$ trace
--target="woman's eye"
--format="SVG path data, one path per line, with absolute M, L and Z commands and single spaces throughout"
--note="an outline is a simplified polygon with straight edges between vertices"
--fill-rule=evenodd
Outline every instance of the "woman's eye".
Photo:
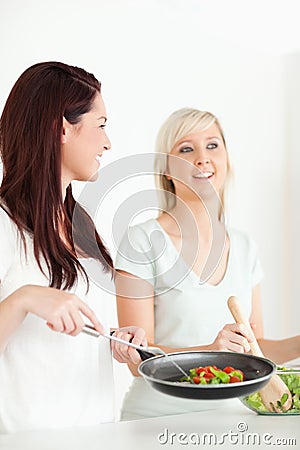
M 218 145 L 215 143 L 209 143 L 207 146 L 208 149 L 211 150 L 217 148 Z
M 106 125 L 107 124 L 103 124 L 99 126 L 100 129 L 104 129 Z
M 193 150 L 193 148 L 189 147 L 184 147 L 180 149 L 179 152 L 181 153 L 185 153 L 192 152 Z

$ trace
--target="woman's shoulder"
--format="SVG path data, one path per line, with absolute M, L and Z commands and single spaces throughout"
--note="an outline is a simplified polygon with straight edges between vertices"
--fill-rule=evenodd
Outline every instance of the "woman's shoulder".
M 227 231 L 229 236 L 229 238 L 232 244 L 239 252 L 256 253 L 257 253 L 258 249 L 257 245 L 254 239 L 248 233 L 243 230 L 238 229 L 233 227 L 227 227 Z
M 143 222 L 137 223 L 128 227 L 128 233 L 131 237 L 132 236 L 148 238 L 153 231 L 159 229 L 159 225 L 155 219 L 149 219 Z
M 15 246 L 18 241 L 19 237 L 18 227 L 17 226 L 10 215 L 8 210 L 1 204 L 0 205 L 0 232 L 1 246 L 3 247 L 4 245 L 9 246 Z
M 8 212 L 1 204 L 0 207 L 0 280 L 3 280 L 12 261 L 16 250 L 17 249 L 18 235 L 17 227 L 11 218 Z
M 149 219 L 149 220 L 129 226 L 123 233 L 122 238 L 118 247 L 118 249 L 123 251 L 126 249 L 130 248 L 134 250 L 149 249 L 149 244 L 151 248 L 152 233 L 159 228 L 159 225 L 157 224 L 155 219 Z
M 234 237 L 236 239 L 243 241 L 248 241 L 251 239 L 249 234 L 243 230 L 231 226 L 227 226 L 226 228 L 228 233 L 230 237 Z
M 138 229 L 146 231 L 156 229 L 159 227 L 159 224 L 158 224 L 156 219 L 151 218 L 143 222 L 140 222 L 130 226 L 129 229 Z
M 149 283 L 153 276 L 152 269 L 153 253 L 152 236 L 152 232 L 156 230 L 157 228 L 155 220 L 151 219 L 144 222 L 133 225 L 127 228 L 119 245 L 118 244 L 115 260 L 115 270 L 122 270 L 149 281 Z
M 5 205 L 0 201 L 0 226 L 2 230 L 4 230 L 9 231 L 7 230 L 14 231 L 12 230 L 16 231 L 16 226 L 10 215 L 9 211 Z

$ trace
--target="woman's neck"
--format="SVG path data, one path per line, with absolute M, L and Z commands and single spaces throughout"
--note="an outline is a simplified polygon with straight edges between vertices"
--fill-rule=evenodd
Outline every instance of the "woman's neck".
M 215 272 L 221 260 L 227 244 L 228 248 L 228 240 L 224 223 L 220 218 L 220 204 L 215 204 L 218 202 L 207 202 L 204 206 L 202 202 L 183 202 L 177 200 L 176 206 L 170 211 L 162 215 L 158 220 L 170 237 L 183 259 L 196 273 L 200 273 L 201 282 L 206 282 Z
M 183 203 L 179 198 L 175 207 L 168 213 L 178 224 L 181 229 L 193 229 L 197 228 L 199 235 L 203 240 L 207 241 L 211 240 L 214 229 L 225 228 L 220 218 L 220 203 L 218 203 L 213 199 L 212 201 L 208 201 L 204 204 L 198 200 L 194 202 L 187 202 Z

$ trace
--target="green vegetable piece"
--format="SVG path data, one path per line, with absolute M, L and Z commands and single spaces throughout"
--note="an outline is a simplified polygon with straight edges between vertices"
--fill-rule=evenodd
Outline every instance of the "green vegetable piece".
M 191 381 L 191 377 L 185 376 L 184 376 L 180 378 L 180 382 L 184 382 L 185 381 L 190 382 Z
M 189 373 L 190 371 L 190 377 L 193 377 L 198 376 L 196 372 L 195 368 L 191 369 L 190 369 Z
M 297 394 L 293 396 L 293 409 L 295 409 L 295 411 L 300 412 L 300 401 L 299 394 Z
M 281 410 L 282 413 L 289 415 L 296 414 L 300 414 L 300 374 L 289 373 L 289 371 L 293 371 L 295 369 L 286 369 L 283 367 L 278 367 L 279 370 L 283 370 L 287 371 L 283 374 L 279 374 L 280 378 L 284 381 L 291 393 L 292 397 L 292 407 L 286 412 L 282 407 L 286 402 L 288 398 L 287 394 L 283 394 L 281 398 L 277 403 L 277 407 Z M 255 393 L 246 397 L 245 400 L 249 406 L 258 412 L 268 412 L 261 400 L 259 393 Z
M 219 381 L 219 382 L 221 381 L 223 383 L 229 383 L 230 378 L 228 374 L 227 373 L 220 370 L 216 370 L 211 367 L 211 371 Z M 212 382 L 211 384 L 213 384 Z
M 233 370 L 230 374 L 230 376 L 234 376 L 238 377 L 241 381 L 243 381 L 241 372 L 238 370 L 234 371 Z
M 280 401 L 282 407 L 286 402 L 288 399 L 288 394 L 286 393 L 284 393 L 281 398 Z
M 257 392 L 246 397 L 246 401 L 249 405 L 251 407 L 258 411 L 262 412 L 266 412 L 268 411 L 262 401 L 259 393 Z

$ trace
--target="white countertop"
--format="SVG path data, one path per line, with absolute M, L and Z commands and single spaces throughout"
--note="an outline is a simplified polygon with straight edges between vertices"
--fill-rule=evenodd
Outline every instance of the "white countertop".
M 231 449 L 274 448 L 295 449 L 300 448 L 300 416 L 264 416 L 258 415 L 247 409 L 236 399 L 233 408 L 228 409 L 205 411 L 181 415 L 167 416 L 141 420 L 103 424 L 98 426 L 34 432 L 25 432 L 0 435 L 0 450 L 120 450 L 140 450 L 210 448 Z M 204 436 L 207 432 L 211 436 Z M 288 446 L 286 440 L 290 440 Z M 158 438 L 160 434 L 160 442 Z

